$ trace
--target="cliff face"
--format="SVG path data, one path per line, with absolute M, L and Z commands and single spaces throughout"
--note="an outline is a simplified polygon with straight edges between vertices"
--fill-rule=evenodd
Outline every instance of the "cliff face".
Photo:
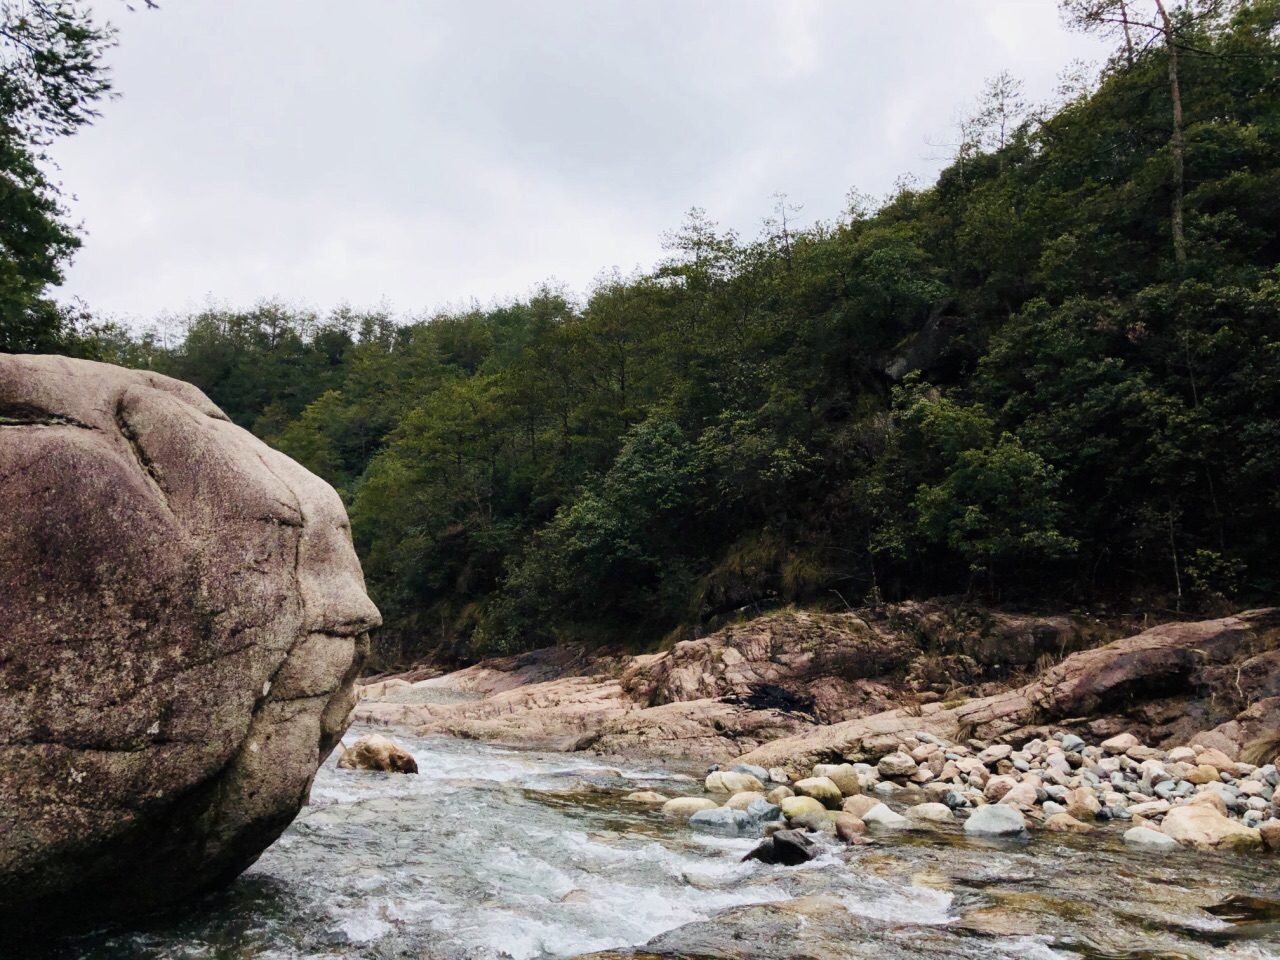
M 278 836 L 305 802 L 316 768 L 338 741 L 355 700 L 353 685 L 378 613 L 366 596 L 341 502 L 329 486 L 233 424 L 195 388 L 165 377 L 57 357 L 0 356 L 0 686 L 0 920 L 39 925 L 56 916 L 88 921 L 161 907 L 235 877 Z

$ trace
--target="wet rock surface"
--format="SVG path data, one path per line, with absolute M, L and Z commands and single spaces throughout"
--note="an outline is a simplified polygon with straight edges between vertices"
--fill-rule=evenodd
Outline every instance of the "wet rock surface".
M 329 486 L 234 425 L 195 388 L 159 375 L 59 357 L 0 356 L 0 825 L 0 923 L 8 933 L 146 911 L 230 881 L 282 832 L 305 802 L 313 776 L 344 731 L 370 629 L 380 618 L 366 596 L 341 502 Z

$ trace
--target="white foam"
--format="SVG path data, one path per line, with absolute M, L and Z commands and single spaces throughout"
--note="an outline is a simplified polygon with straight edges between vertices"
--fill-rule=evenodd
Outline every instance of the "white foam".
M 877 878 L 864 878 L 860 883 L 858 892 L 844 894 L 841 899 L 848 910 L 855 915 L 888 922 L 921 925 L 941 925 L 951 921 L 950 910 L 953 899 L 951 893 L 918 886 L 899 886 Z

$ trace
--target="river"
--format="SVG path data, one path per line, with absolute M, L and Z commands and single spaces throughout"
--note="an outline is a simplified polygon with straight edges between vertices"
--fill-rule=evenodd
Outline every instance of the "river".
M 338 771 L 331 757 L 317 776 L 311 804 L 260 861 L 228 890 L 142 930 L 96 934 L 63 943 L 58 956 L 106 960 L 323 960 L 358 957 L 457 960 L 544 960 L 612 950 L 611 956 L 799 958 L 930 957 L 1089 960 L 1204 958 L 1280 960 L 1280 884 L 1280 862 L 1194 854 L 1136 855 L 1114 842 L 1039 834 L 1027 845 L 967 842 L 956 830 L 901 834 L 861 847 L 837 847 L 801 868 L 740 862 L 756 841 L 710 838 L 620 801 L 632 789 L 695 794 L 700 786 L 655 763 L 607 765 L 588 757 L 526 752 L 458 740 L 400 738 L 418 760 L 420 776 Z M 1202 909 L 1234 898 L 1235 907 L 1213 913 Z M 629 950 L 653 941 L 642 955 Z

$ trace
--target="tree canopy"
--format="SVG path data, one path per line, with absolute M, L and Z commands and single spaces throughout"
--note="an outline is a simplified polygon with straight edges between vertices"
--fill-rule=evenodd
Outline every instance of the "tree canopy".
M 114 28 L 97 20 L 87 4 L 55 0 L 0 0 L 0 352 L 35 352 L 93 350 L 92 340 L 82 342 L 76 335 L 75 312 L 59 306 L 47 296 L 48 288 L 61 284 L 64 268 L 81 242 L 76 230 L 67 222 L 59 191 L 44 172 L 48 158 L 42 151 L 52 140 L 70 135 L 99 116 L 99 104 L 112 92 L 104 55 L 115 43 Z

